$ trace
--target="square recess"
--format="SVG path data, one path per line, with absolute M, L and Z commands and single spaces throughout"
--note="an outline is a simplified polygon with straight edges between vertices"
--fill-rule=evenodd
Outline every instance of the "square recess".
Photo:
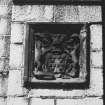
M 78 89 L 89 88 L 90 68 L 90 37 L 88 25 L 87 23 L 77 23 L 73 24 L 63 23 L 37 23 L 33 24 L 29 23 L 27 26 L 27 33 L 25 41 L 25 62 L 24 81 L 25 85 L 23 86 L 34 88 L 38 88 L 57 89 Z

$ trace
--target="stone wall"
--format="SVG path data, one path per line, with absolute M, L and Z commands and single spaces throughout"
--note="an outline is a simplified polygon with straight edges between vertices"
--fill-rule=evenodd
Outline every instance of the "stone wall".
M 91 38 L 90 43 L 91 47 L 90 52 L 91 59 L 90 60 L 91 64 L 90 65 L 90 87 L 89 89 L 81 90 L 75 90 L 75 89 L 67 91 L 61 90 L 37 89 L 33 89 L 29 90 L 23 87 L 24 61 L 24 57 L 25 41 L 27 29 L 26 30 L 27 23 L 32 22 L 70 22 L 102 22 L 102 13 L 101 6 L 78 6 L 66 5 L 68 6 L 62 5 L 25 5 L 21 6 L 17 5 L 17 6 L 12 3 L 12 1 L 8 0 L 8 2 L 5 0 L 0 0 L 0 105 L 36 105 L 38 104 L 43 105 L 71 105 L 69 104 L 76 105 L 103 105 L 103 73 L 103 66 L 102 57 L 103 53 L 102 50 L 102 25 L 100 24 L 94 24 L 90 26 L 90 34 Z
M 11 29 L 11 11 L 12 13 L 11 9 L 12 10 L 11 6 L 12 8 L 11 3 L 13 3 L 9 1 L 11 0 L 5 1 L 7 0 L 0 0 L 0 105 L 6 105 L 7 96 L 8 80 L 9 66 L 10 46 Z

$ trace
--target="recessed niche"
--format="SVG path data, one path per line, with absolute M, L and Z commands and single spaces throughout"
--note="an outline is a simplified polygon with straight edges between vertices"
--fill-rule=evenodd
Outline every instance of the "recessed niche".
M 57 88 L 62 89 L 81 88 L 88 88 L 89 82 L 89 49 L 90 45 L 89 38 L 89 34 L 88 25 L 84 24 L 59 24 L 55 23 L 55 24 L 42 23 L 38 23 L 36 24 L 29 24 L 28 27 L 29 30 L 27 30 L 28 32 L 26 40 L 25 59 L 25 85 L 27 86 L 31 86 L 31 88 L 50 88 L 54 89 Z

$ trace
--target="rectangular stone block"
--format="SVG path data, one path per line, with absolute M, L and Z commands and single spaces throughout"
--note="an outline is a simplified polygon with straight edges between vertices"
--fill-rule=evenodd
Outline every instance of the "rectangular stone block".
M 27 101 L 24 97 L 8 97 L 7 100 L 7 104 L 5 105 L 30 105 L 28 103 L 28 99 Z
M 20 70 L 10 70 L 9 72 L 8 85 L 8 90 L 7 95 L 10 96 L 19 96 L 23 95 L 23 82 L 22 71 Z
M 79 21 L 82 22 L 98 22 L 102 21 L 102 11 L 101 6 L 78 6 L 79 16 Z
M 50 96 L 63 97 L 72 97 L 70 98 L 77 97 L 84 97 L 85 95 L 85 90 L 76 90 L 74 89 L 70 90 L 66 90 L 58 89 L 60 90 L 56 89 L 54 90 L 46 89 L 33 89 L 31 90 L 29 95 L 31 96 L 29 97 L 35 97 L 46 96 Z
M 102 68 L 103 66 L 103 54 L 102 49 L 101 51 L 91 52 L 90 53 L 90 64 L 91 62 L 90 66 L 92 67 L 94 67 L 97 68 L 95 67 Z
M 11 26 L 11 43 L 22 43 L 23 42 L 24 32 L 24 24 L 18 23 L 12 23 Z
M 3 16 L 8 17 L 8 15 L 9 15 L 11 11 L 11 7 L 7 5 L 1 5 L 0 3 L 0 16 Z
M 6 98 L 4 98 L 0 97 L 0 105 L 6 105 Z
M 91 25 L 90 28 L 91 44 L 91 49 L 95 49 L 99 50 L 102 49 L 102 40 L 103 42 L 102 37 L 102 25 L 97 25 L 99 24 L 95 25 Z
M 54 18 L 56 22 L 79 22 L 78 8 L 78 6 L 70 6 L 60 5 L 56 5 L 58 6 L 54 6 Z
M 0 96 L 2 96 L 2 97 L 7 95 L 7 83 L 8 85 L 7 81 L 8 82 L 7 78 L 4 78 L 3 75 L 0 75 Z
M 45 99 L 35 98 L 31 98 L 30 105 L 54 105 L 54 100 L 52 99 Z
M 90 98 L 78 99 L 58 99 L 57 101 L 57 105 L 103 105 L 103 100 L 98 98 L 94 98 L 96 97 L 92 98 L 94 97 Z
M 10 28 L 11 30 L 10 24 L 10 20 L 2 17 L 1 19 L 0 17 L 0 33 L 1 35 L 5 35 L 9 34 L 10 36 Z
M 9 53 L 10 49 L 9 51 L 10 41 L 10 36 L 0 36 L 0 57 L 8 57 L 9 55 Z
M 90 75 L 90 87 L 87 91 L 87 93 L 86 91 L 87 96 L 102 96 L 103 94 L 103 69 L 99 69 L 91 68 Z
M 25 5 L 23 6 L 13 6 L 12 11 L 12 21 L 25 21 L 29 22 L 27 21 L 36 22 L 51 22 L 53 19 L 53 6 L 51 5 L 46 6 L 48 5 Z
M 24 59 L 23 54 L 24 56 L 23 45 L 13 44 L 11 44 L 10 47 L 10 69 L 21 69 L 23 67 Z
M 54 18 L 56 22 L 97 22 L 102 21 L 102 15 L 101 6 L 73 6 L 69 5 L 69 6 L 62 5 L 62 6 L 60 5 L 56 5 L 58 6 L 54 6 Z

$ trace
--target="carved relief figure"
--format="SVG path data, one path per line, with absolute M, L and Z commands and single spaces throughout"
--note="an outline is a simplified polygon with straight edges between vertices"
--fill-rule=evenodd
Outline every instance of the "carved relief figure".
M 39 33 L 35 35 L 35 66 L 34 73 L 35 75 L 39 73 L 39 75 L 41 74 L 52 75 L 56 78 L 54 79 L 60 78 L 64 79 L 71 78 L 75 78 L 79 76 L 79 72 L 80 66 L 79 66 L 80 42 L 81 38 L 80 40 L 78 33 L 77 35 L 76 33 L 71 35 L 64 34 L 60 34 L 44 33 Z

